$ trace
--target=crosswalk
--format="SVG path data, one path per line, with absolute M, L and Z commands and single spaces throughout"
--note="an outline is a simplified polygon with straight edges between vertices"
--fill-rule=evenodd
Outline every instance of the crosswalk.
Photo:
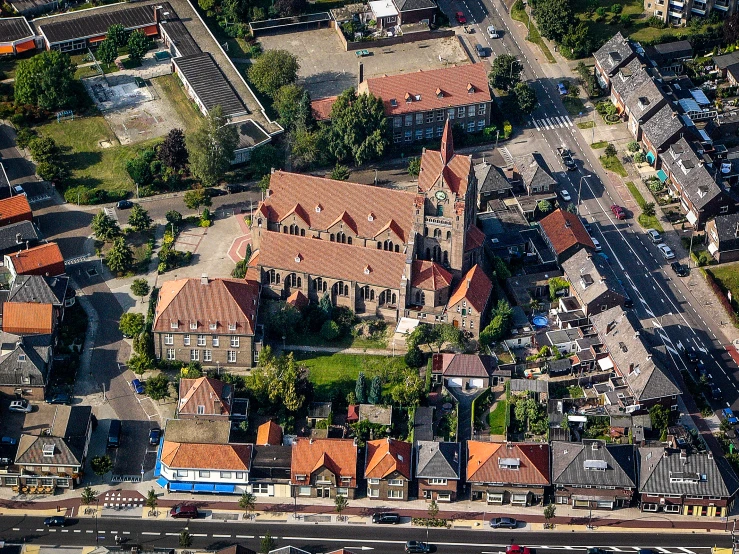
M 549 130 L 557 128 L 562 128 L 573 127 L 574 125 L 569 116 L 552 116 L 554 117 L 539 119 L 531 119 L 537 130 Z

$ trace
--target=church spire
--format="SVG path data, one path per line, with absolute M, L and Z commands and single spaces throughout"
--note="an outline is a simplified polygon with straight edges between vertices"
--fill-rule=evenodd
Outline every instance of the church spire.
M 448 164 L 454 155 L 453 136 L 451 123 L 449 119 L 447 119 L 445 125 L 443 135 L 441 141 L 441 156 L 444 167 Z

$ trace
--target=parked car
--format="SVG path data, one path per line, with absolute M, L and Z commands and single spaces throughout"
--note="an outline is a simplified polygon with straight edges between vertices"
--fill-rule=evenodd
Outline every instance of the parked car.
M 477 53 L 480 58 L 484 58 L 489 56 L 488 49 L 486 48 L 482 45 L 478 43 L 477 45 L 476 43 L 476 49 Z
M 712 399 L 716 400 L 720 400 L 721 398 L 721 389 L 713 383 L 711 386 L 711 395 Z
M 651 241 L 656 244 L 662 242 L 662 237 L 659 232 L 654 229 L 649 228 L 651 229 L 647 229 L 647 233 Z
M 560 197 L 565 201 L 571 201 L 571 196 L 567 190 L 568 189 L 563 189 L 559 191 L 559 193 Z
M 573 158 L 572 153 L 569 149 L 562 147 L 557 147 L 557 151 L 561 161 L 568 171 L 576 170 L 577 166 Z
M 407 541 L 405 545 L 405 553 L 419 553 L 423 554 L 428 553 L 431 551 L 430 545 L 426 543 L 418 541 Z
M 400 522 L 400 518 L 399 514 L 395 513 L 387 512 L 382 512 L 373 514 L 372 519 L 372 523 L 379 524 L 397 524 Z
M 563 82 L 559 82 L 557 85 L 558 90 L 560 95 L 562 96 L 567 95 L 567 89 L 564 83 Z
M 159 444 L 161 436 L 161 429 L 157 428 L 156 428 L 150 430 L 149 435 L 149 444 L 152 445 L 156 446 Z
M 227 184 L 226 187 L 227 192 L 232 194 L 235 193 L 243 192 L 247 190 L 246 186 L 242 184 Z
M 732 409 L 728 407 L 722 410 L 722 415 L 727 422 L 732 425 L 737 425 L 735 424 L 739 423 L 739 419 L 734 415 Z
M 673 251 L 672 251 L 670 247 L 663 243 L 662 243 L 658 245 L 658 248 L 662 254 L 664 258 L 668 260 L 670 259 L 674 259 L 675 255 Z
M 500 38 L 500 33 L 501 31 L 496 30 L 494 26 L 487 26 L 487 31 L 489 38 L 493 39 Z
M 143 384 L 140 380 L 136 378 L 131 381 L 131 388 L 138 394 L 144 394 L 145 390 L 145 388 Z
M 597 252 L 601 252 L 602 251 L 602 247 L 598 240 L 595 238 L 591 236 L 591 239 L 595 247 L 595 251 Z
M 208 188 L 206 188 L 205 191 L 208 197 L 213 197 L 224 196 L 228 194 L 226 190 L 218 188 L 212 187 Z
M 1 444 L 12 445 L 16 445 L 17 443 L 17 439 L 11 437 L 5 436 L 1 438 L 0 437 L 0 442 Z
M 66 524 L 66 520 L 65 516 L 54 516 L 52 517 L 48 517 L 44 519 L 44 525 L 48 527 L 64 527 Z
M 619 220 L 625 220 L 626 218 L 626 214 L 624 210 L 621 206 L 614 204 L 609 207 L 610 208 L 615 217 Z
M 583 217 L 581 217 L 581 220 L 584 227 L 588 233 L 591 237 L 592 239 L 592 227 L 590 223 Z
M 671 263 L 671 267 L 676 274 L 680 277 L 684 277 L 688 276 L 690 272 L 689 267 L 676 261 Z
M 612 553 L 608 550 L 601 548 L 594 547 L 592 548 L 588 548 L 586 554 L 610 554 Z
M 512 529 L 517 527 L 518 523 L 516 519 L 508 517 L 497 517 L 490 520 L 490 527 L 495 529 L 502 528 Z
M 126 210 L 124 209 L 129 209 L 133 207 L 133 202 L 129 200 L 120 200 L 116 205 L 117 209 Z
M 459 24 L 464 24 L 467 22 L 466 17 L 463 12 L 459 11 L 455 14 L 456 19 Z
M 170 511 L 170 517 L 178 519 L 195 519 L 199 517 L 199 513 L 196 506 L 186 504 L 182 504 L 172 507 Z
M 9 411 L 13 412 L 28 413 L 32 412 L 32 406 L 25 398 L 20 400 L 16 400 L 11 402 L 9 406 Z
M 64 393 L 58 393 L 47 399 L 45 403 L 52 404 L 62 404 L 67 405 L 71 404 L 71 398 L 68 394 Z
M 684 345 L 682 348 L 682 353 L 686 360 L 692 364 L 696 364 L 699 363 L 700 359 L 695 347 L 691 346 L 686 347 Z
M 629 294 L 628 293 L 624 287 L 624 302 L 623 306 L 626 308 L 633 308 L 633 301 Z

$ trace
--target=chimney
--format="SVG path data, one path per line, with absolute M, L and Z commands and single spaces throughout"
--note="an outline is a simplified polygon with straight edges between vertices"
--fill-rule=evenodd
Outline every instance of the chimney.
M 155 24 L 159 24 L 160 20 L 160 14 L 161 6 L 155 6 L 154 9 L 154 20 Z
M 22 244 L 22 237 L 21 233 L 17 233 L 16 236 L 16 244 Z
M 713 460 L 713 455 L 711 451 L 709 451 L 711 450 L 707 451 L 707 456 L 709 460 Z
M 209 283 L 208 277 L 206 273 L 203 273 L 201 276 L 201 285 L 208 285 Z
M 634 370 L 634 363 L 630 363 L 629 366 L 629 374 L 631 374 Z
M 739 224 L 738 222 L 735 231 L 735 237 L 738 238 L 739 238 Z
M 680 459 L 685 460 L 687 459 L 687 453 L 686 449 L 681 449 L 680 452 Z
M 363 63 L 360 61 L 358 64 L 358 85 L 362 85 L 364 78 L 364 72 Z

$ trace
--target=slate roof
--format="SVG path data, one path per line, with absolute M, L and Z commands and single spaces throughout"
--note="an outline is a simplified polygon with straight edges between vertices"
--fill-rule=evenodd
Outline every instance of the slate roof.
M 412 286 L 419 289 L 436 291 L 450 286 L 452 282 L 452 275 L 440 263 L 424 260 L 414 260 L 412 266 Z
M 625 66 L 620 69 L 611 79 L 611 87 L 624 101 L 628 98 L 638 89 L 652 79 L 643 67 L 640 60 L 635 58 Z
M 297 474 L 309 476 L 325 467 L 337 477 L 351 477 L 349 487 L 357 487 L 357 446 L 352 439 L 319 439 L 297 438 L 293 445 L 291 472 L 291 480 L 292 484 L 306 483 L 310 480 L 300 481 L 296 479 Z
M 670 172 L 670 177 L 679 187 L 694 206 L 699 210 L 717 197 L 722 194 L 722 190 L 693 150 L 685 138 L 681 138 L 659 157 Z
M 395 5 L 399 12 L 406 12 L 415 10 L 428 9 L 432 9 L 437 7 L 436 3 L 432 0 L 393 0 Z
M 220 104 L 226 117 L 232 117 L 248 113 L 247 108 L 231 86 L 210 53 L 204 52 L 197 54 L 173 59 L 173 63 L 192 88 L 194 92 L 208 111 Z
M 633 48 L 626 38 L 619 32 L 610 39 L 599 49 L 593 54 L 601 68 L 611 76 L 617 71 L 619 67 L 631 57 L 635 56 L 635 52 Z
M 733 471 L 722 471 L 717 461 L 710 452 L 680 451 L 659 446 L 655 447 L 639 447 L 639 472 L 640 480 L 639 491 L 643 494 L 657 495 L 674 494 L 697 496 L 727 498 L 733 496 L 739 488 L 739 483 Z M 682 482 L 676 481 L 682 478 Z
M 551 445 L 552 453 L 552 483 L 556 485 L 591 486 L 611 486 L 619 488 L 636 488 L 636 452 L 632 445 L 622 445 L 608 444 L 603 441 L 595 440 L 585 440 L 580 443 L 554 441 Z M 585 469 L 586 461 L 598 461 L 607 463 L 607 470 Z M 593 449 L 594 443 L 598 448 Z
M 46 277 L 34 275 L 17 275 L 11 286 L 7 300 L 7 302 L 13 302 L 46 303 L 57 306 L 61 306 L 64 302 L 68 288 L 69 282 L 69 277 L 65 276 L 51 277 Z
M 434 437 L 433 428 L 433 416 L 434 408 L 430 407 L 418 406 L 415 411 L 413 423 L 413 435 L 416 441 L 432 441 Z
M 655 114 L 644 122 L 642 130 L 644 134 L 648 139 L 652 146 L 659 151 L 684 127 L 682 119 L 674 112 L 669 103 L 664 106 Z
M 27 244 L 30 246 L 35 246 L 39 239 L 38 233 L 33 223 L 29 221 L 23 221 L 0 227 L 0 255 L 7 254 L 25 248 Z
M 463 276 L 448 302 L 447 309 L 451 309 L 465 299 L 477 312 L 482 313 L 485 309 L 489 300 L 492 289 L 492 283 L 483 270 L 479 265 L 475 265 Z
M 715 228 L 719 238 L 720 247 L 721 251 L 726 251 L 735 249 L 739 249 L 739 213 L 733 214 L 721 215 L 714 218 Z
M 488 378 L 494 370 L 496 366 L 495 360 L 492 356 L 472 354 L 450 353 L 434 353 L 432 359 L 432 373 L 437 373 L 446 376 L 477 377 Z
M 673 58 L 692 57 L 693 53 L 693 49 L 691 43 L 687 40 L 678 40 L 676 41 L 661 43 L 654 45 L 654 49 L 659 53 L 667 58 L 671 57 Z
M 268 446 L 262 445 L 255 445 L 252 461 L 252 472 L 249 479 L 280 479 L 289 480 L 292 457 L 292 446 L 272 445 Z
M 673 380 L 668 370 L 657 364 L 638 331 L 640 327 L 635 317 L 618 306 L 602 312 L 592 314 L 589 318 L 603 341 L 616 368 L 623 377 L 636 400 L 640 402 L 674 396 L 683 393 Z
M 411 465 L 412 447 L 410 443 L 389 438 L 370 441 L 366 442 L 366 455 L 364 476 L 368 479 L 370 478 L 385 479 L 397 473 L 409 480 L 412 478 Z
M 502 169 L 492 164 L 484 162 L 473 165 L 473 167 L 478 185 L 479 194 L 487 194 L 506 190 L 510 190 L 512 186 L 504 174 Z
M 521 156 L 514 157 L 514 165 L 517 172 L 518 172 L 527 188 L 549 186 L 550 188 L 557 184 L 556 180 L 552 177 L 544 167 L 544 163 L 540 156 L 532 153 Z
M 648 78 L 625 99 L 625 103 L 631 116 L 641 120 L 645 115 L 654 111 L 661 103 L 666 101 L 665 96 L 652 78 Z
M 15 463 L 19 465 L 67 466 L 80 466 L 82 463 L 82 451 L 73 447 L 60 437 L 27 435 L 23 434 L 20 438 Z M 44 447 L 54 446 L 53 456 L 48 456 L 44 455 Z
M 624 289 L 609 264 L 600 256 L 590 254 L 585 250 L 581 250 L 562 263 L 562 268 L 571 287 L 583 304 L 589 304 L 599 298 L 609 290 L 624 297 Z
M 734 51 L 727 54 L 712 57 L 713 62 L 717 68 L 723 70 L 735 64 L 739 63 L 739 51 Z
M 548 239 L 550 244 L 558 256 L 578 244 L 593 251 L 595 247 L 581 220 L 577 215 L 561 209 L 557 209 L 539 222 L 540 227 Z
M 163 15 L 160 24 L 161 32 L 166 35 L 169 40 L 167 44 L 174 44 L 177 52 L 181 56 L 188 56 L 197 54 L 201 52 L 200 47 L 187 30 L 183 22 L 175 15 L 173 17 L 174 12 L 170 11 L 168 16 Z
M 518 443 L 510 442 L 504 443 L 467 441 L 467 463 L 466 478 L 468 482 L 518 484 L 544 486 L 549 485 L 549 445 L 542 443 Z M 518 469 L 512 469 L 508 467 L 514 460 L 517 465 Z
M 202 377 L 195 379 L 181 378 L 179 386 L 179 397 L 178 414 L 209 416 L 208 415 L 226 416 L 230 415 L 233 398 L 233 389 L 231 385 L 210 377 Z M 200 414 L 197 406 L 204 406 L 204 413 Z
M 329 417 L 331 413 L 332 409 L 332 402 L 313 402 L 309 405 L 308 414 L 309 418 L 321 418 L 325 419 Z
M 461 444 L 454 442 L 446 442 L 426 441 L 416 440 L 415 447 L 415 475 L 417 479 L 426 478 L 443 478 L 453 480 L 460 479 L 461 475 Z

